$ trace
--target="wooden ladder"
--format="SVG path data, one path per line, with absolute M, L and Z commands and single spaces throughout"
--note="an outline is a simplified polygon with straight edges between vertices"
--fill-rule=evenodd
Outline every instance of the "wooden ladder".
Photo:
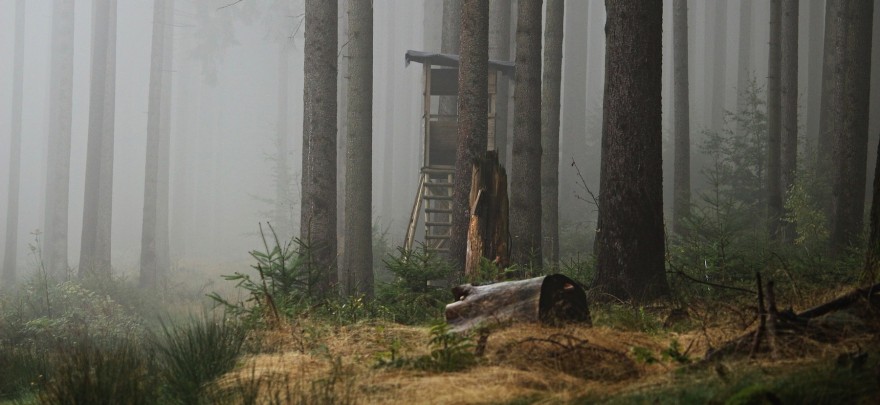
M 428 252 L 445 253 L 449 251 L 448 243 L 450 238 L 452 221 L 452 189 L 454 168 L 443 168 L 425 167 L 421 172 L 419 186 L 412 211 L 405 241 L 405 249 L 412 249 L 415 238 L 415 230 L 424 205 L 424 244 Z

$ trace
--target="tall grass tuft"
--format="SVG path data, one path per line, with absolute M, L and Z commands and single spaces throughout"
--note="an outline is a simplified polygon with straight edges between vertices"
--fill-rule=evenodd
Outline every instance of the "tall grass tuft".
M 81 336 L 76 342 L 68 346 L 58 348 L 58 353 L 53 356 L 55 370 L 44 388 L 39 394 L 39 402 L 45 404 L 153 404 L 160 401 L 160 393 L 157 368 L 151 350 L 142 348 L 134 338 L 121 338 L 100 342 L 88 336 Z
M 178 327 L 162 324 L 162 335 L 156 343 L 159 361 L 162 367 L 167 400 L 173 403 L 197 403 L 204 386 L 233 368 L 242 350 L 246 335 L 246 330 L 224 318 L 214 319 L 208 316 L 197 319 L 192 319 L 188 324 Z

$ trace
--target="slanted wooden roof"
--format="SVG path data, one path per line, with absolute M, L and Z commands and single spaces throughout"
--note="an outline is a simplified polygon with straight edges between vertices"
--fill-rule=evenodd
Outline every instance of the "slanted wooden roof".
M 406 65 L 413 61 L 418 63 L 458 68 L 459 64 L 459 55 L 408 50 L 405 55 Z M 489 60 L 489 68 L 501 72 L 506 75 L 512 76 L 515 70 L 515 63 L 506 61 Z

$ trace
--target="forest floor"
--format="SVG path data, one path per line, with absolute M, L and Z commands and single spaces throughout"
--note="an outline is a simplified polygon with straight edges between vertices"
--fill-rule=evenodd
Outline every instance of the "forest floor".
M 345 326 L 334 326 L 304 318 L 258 336 L 261 350 L 246 356 L 235 370 L 216 381 L 216 393 L 225 398 L 254 396 L 258 403 L 453 403 L 878 403 L 880 396 L 880 320 L 875 309 L 867 319 L 861 310 L 838 311 L 816 320 L 814 326 L 825 331 L 821 339 L 795 334 L 778 337 L 775 357 L 765 346 L 750 357 L 751 344 L 713 361 L 702 361 L 708 350 L 718 348 L 757 328 L 757 317 L 734 312 L 734 306 L 716 302 L 692 307 L 688 316 L 669 317 L 669 311 L 661 308 L 636 310 L 614 306 L 593 309 L 595 327 L 579 326 L 550 327 L 533 324 L 515 324 L 488 334 L 483 351 L 474 364 L 459 371 L 426 370 L 410 360 L 432 356 L 431 351 L 455 350 L 429 344 L 433 332 L 427 327 L 404 326 L 383 321 L 364 321 Z M 815 296 L 809 301 L 822 302 L 823 296 Z

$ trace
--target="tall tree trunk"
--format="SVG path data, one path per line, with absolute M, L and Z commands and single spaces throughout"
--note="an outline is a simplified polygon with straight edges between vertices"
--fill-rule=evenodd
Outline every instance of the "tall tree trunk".
M 850 244 L 858 240 L 862 230 L 864 212 L 869 111 L 868 107 L 870 86 L 873 4 L 872 0 L 851 1 L 831 0 L 838 2 L 835 28 L 832 32 L 834 39 L 833 85 L 831 94 L 829 131 L 835 137 L 832 149 L 834 162 L 831 204 L 832 209 L 830 238 L 833 252 L 840 253 Z
M 336 176 L 337 52 L 338 43 L 337 20 L 338 5 L 336 1 L 316 0 L 305 0 L 305 11 L 303 149 L 301 221 L 300 238 L 307 243 L 310 250 L 310 272 L 321 275 L 316 287 L 318 293 L 328 293 L 337 280 L 336 259 L 337 252 L 336 227 Z
M 541 0 L 518 0 L 518 12 L 516 45 L 515 108 L 510 208 L 511 216 L 510 227 L 512 239 L 512 261 L 521 265 L 542 266 L 541 221 L 542 217 L 541 204 L 541 106 L 541 27 L 542 19 Z
M 711 103 L 711 125 L 713 130 L 722 131 L 724 121 L 727 66 L 727 15 L 728 1 L 718 1 L 715 5 L 714 16 L 713 37 L 713 55 L 712 59 L 714 66 L 713 68 L 714 72 L 712 85 L 713 87 Z
M 662 141 L 661 126 L 662 0 L 612 1 L 606 3 L 607 15 L 606 81 L 603 111 L 603 129 L 597 240 L 597 271 L 592 287 L 596 293 L 609 295 L 625 300 L 644 302 L 669 293 L 665 275 L 665 257 L 662 188 Z
M 877 154 L 877 158 L 875 166 L 873 186 L 873 195 L 870 213 L 869 234 L 866 249 L 865 265 L 864 269 L 866 278 L 871 282 L 875 282 L 880 274 L 880 144 L 878 144 Z
M 69 198 L 70 156 L 72 113 L 74 4 L 72 0 L 54 1 L 52 30 L 49 113 L 49 129 L 47 147 L 47 174 L 44 218 L 43 255 L 46 272 L 56 278 L 66 276 L 68 269 L 68 220 Z
M 273 218 L 274 228 L 281 238 L 286 240 L 292 236 L 293 229 L 291 183 L 289 156 L 290 155 L 288 114 L 289 106 L 289 81 L 290 71 L 289 64 L 291 40 L 282 37 L 279 46 L 278 63 L 278 103 L 277 110 L 275 167 L 276 183 Z
M 12 104 L 11 126 L 9 180 L 5 248 L 1 286 L 10 286 L 15 282 L 16 278 L 18 239 L 19 199 L 21 154 L 22 112 L 24 37 L 25 23 L 24 0 L 16 0 L 15 31 Z
M 677 234 L 683 234 L 685 226 L 685 220 L 690 214 L 690 133 L 688 63 L 688 4 L 687 0 L 674 0 L 673 25 L 674 115 L 675 136 L 673 226 L 673 231 Z
M 782 196 L 786 196 L 794 184 L 797 166 L 798 120 L 798 43 L 799 7 L 798 0 L 782 0 L 781 8 L 780 83 L 780 101 L 781 141 L 780 170 L 780 184 Z M 794 224 L 784 220 L 781 224 L 781 239 L 789 244 L 796 238 Z
M 837 7 L 839 2 L 835 0 L 826 0 L 825 9 L 823 52 L 819 130 L 817 144 L 817 173 L 823 176 L 832 172 L 832 153 L 828 153 L 832 148 L 834 138 L 830 130 L 832 100 L 831 100 L 834 83 L 834 45 L 834 33 L 837 28 Z M 831 209 L 831 198 L 829 193 L 826 199 L 825 211 L 830 221 Z M 831 178 L 827 175 L 823 183 L 830 186 Z
M 560 108 L 563 50 L 564 20 L 565 0 L 547 0 L 546 10 L 543 77 L 542 83 L 541 128 L 542 139 L 541 182 L 542 214 L 542 251 L 550 264 L 559 263 L 559 168 Z
M 371 0 L 349 0 L 348 7 L 349 34 L 348 124 L 347 131 L 345 199 L 345 233 L 342 269 L 345 285 L 345 292 L 350 295 L 358 294 L 373 297 L 372 213 L 371 209 L 372 193 L 372 108 L 373 86 L 373 6 Z
M 510 60 L 511 24 L 511 4 L 513 0 L 490 0 L 489 35 L 489 59 L 505 61 Z M 506 75 L 499 75 L 497 80 L 495 128 L 495 149 L 498 153 L 500 162 L 506 162 L 506 151 L 509 141 L 508 110 L 509 106 L 510 80 Z
M 441 52 L 448 54 L 458 54 L 460 51 L 460 38 L 463 0 L 443 0 L 443 14 L 441 40 Z M 439 114 L 451 116 L 457 113 L 457 97 L 453 96 L 442 96 L 439 101 Z
M 116 0 L 95 0 L 92 19 L 92 44 L 90 90 L 89 129 L 87 152 L 85 195 L 82 234 L 82 242 L 79 266 L 80 276 L 91 273 L 106 277 L 111 274 L 111 238 L 114 134 L 115 111 L 116 39 L 116 16 L 117 4 Z
M 806 150 L 813 152 L 806 155 L 807 159 L 815 159 L 819 134 L 819 125 L 821 106 L 823 46 L 824 28 L 824 0 L 809 0 L 809 37 L 807 46 L 808 58 L 807 72 L 808 70 L 807 89 L 806 122 Z
M 144 200 L 140 263 L 140 286 L 150 288 L 157 287 L 163 271 L 159 262 L 159 241 L 160 181 L 160 161 L 163 160 L 162 154 L 164 110 L 164 81 L 169 80 L 170 72 L 166 71 L 164 62 L 165 50 L 166 0 L 154 0 L 152 42 L 148 107 Z
M 768 224 L 771 237 L 777 238 L 779 233 L 783 206 L 783 193 L 781 183 L 781 168 L 780 164 L 781 154 L 781 85 L 780 81 L 781 67 L 781 0 L 771 0 L 768 72 L 767 97 L 768 143 L 767 185 L 768 203 Z
M 563 73 L 561 126 L 559 178 L 560 184 L 560 216 L 564 221 L 578 218 L 585 213 L 582 203 L 577 200 L 576 193 L 583 194 L 577 187 L 579 180 L 573 167 L 572 161 L 582 170 L 592 166 L 587 163 L 587 93 L 588 39 L 589 1 L 567 1 L 565 7 L 564 37 L 569 39 L 563 41 Z
M 472 168 L 477 158 L 483 156 L 487 150 L 488 140 L 487 134 L 488 128 L 488 41 L 489 7 L 488 2 L 481 0 L 463 0 L 461 13 L 460 58 L 458 85 L 458 117 L 456 157 L 452 196 L 452 221 L 450 243 L 450 259 L 460 269 L 464 269 L 466 257 L 468 227 L 471 215 L 469 202 L 472 178 Z
M 736 112 L 745 111 L 747 102 L 746 92 L 749 82 L 754 74 L 752 63 L 752 4 L 753 0 L 741 0 L 739 30 L 738 64 L 737 77 L 737 105 Z M 737 123 L 737 131 L 740 132 L 744 131 L 740 123 Z

